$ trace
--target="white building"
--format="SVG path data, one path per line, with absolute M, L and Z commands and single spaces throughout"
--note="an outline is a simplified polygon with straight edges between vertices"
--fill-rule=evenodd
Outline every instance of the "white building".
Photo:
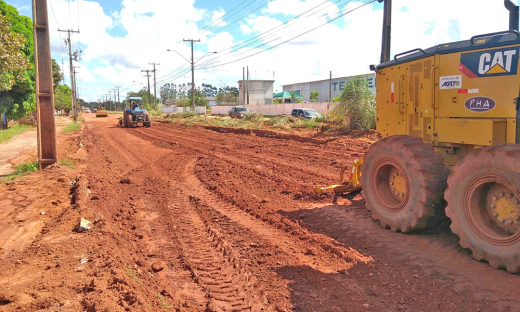
M 239 80 L 239 105 L 258 105 L 273 104 L 273 86 L 274 80 Z
M 317 101 L 318 102 L 329 102 L 329 90 L 331 90 L 331 99 L 335 97 L 339 96 L 344 89 L 344 86 L 348 80 L 357 77 L 365 77 L 369 79 L 369 87 L 375 94 L 376 90 L 375 77 L 375 73 L 370 73 L 370 74 L 354 76 L 335 78 L 323 80 L 291 84 L 287 85 L 283 85 L 283 91 L 297 92 L 303 96 L 302 101 L 311 101 L 310 99 L 311 91 L 318 91 L 319 95 Z

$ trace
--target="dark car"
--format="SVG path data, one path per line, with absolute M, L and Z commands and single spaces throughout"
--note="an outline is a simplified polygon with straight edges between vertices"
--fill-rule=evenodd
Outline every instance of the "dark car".
M 311 119 L 321 117 L 321 116 L 318 112 L 313 109 L 303 108 L 297 108 L 292 110 L 291 115 L 294 117 L 300 117 L 306 119 Z
M 235 118 L 242 118 L 250 112 L 248 108 L 235 106 L 236 107 L 232 107 L 232 108 L 228 113 L 230 117 Z

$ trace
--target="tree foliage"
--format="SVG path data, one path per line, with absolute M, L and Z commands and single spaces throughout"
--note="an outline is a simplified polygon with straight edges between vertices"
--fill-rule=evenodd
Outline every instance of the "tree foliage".
M 22 52 L 26 41 L 23 35 L 10 31 L 11 23 L 10 21 L 6 16 L 0 15 L 0 91 L 8 91 L 15 83 L 15 78 L 20 81 L 24 80 L 23 72 L 28 68 L 28 59 Z
M 63 78 L 63 74 L 61 73 L 61 69 L 60 67 L 54 59 L 52 59 L 52 67 L 53 85 L 55 89 L 59 84 L 60 82 Z
M 369 79 L 362 77 L 356 77 L 347 81 L 338 102 L 336 102 L 332 110 L 334 117 L 337 121 L 346 125 L 351 129 L 358 130 L 374 129 L 376 122 L 376 111 L 375 98 L 369 87 Z
M 0 86 L 0 113 L 5 112 L 9 118 L 14 119 L 25 116 L 27 112 L 35 110 L 36 107 L 34 73 L 34 48 L 32 22 L 30 18 L 19 14 L 17 10 L 13 7 L 0 0 L 0 14 L 1 18 L 0 41 L 0 68 Z M 14 56 L 15 62 L 6 61 L 3 54 L 5 50 L 13 49 L 15 46 L 19 52 L 7 52 L 7 58 Z M 17 70 L 12 70 L 13 63 L 18 65 Z M 10 64 L 11 70 L 7 69 L 6 64 Z M 26 60 L 22 61 L 20 55 Z M 23 42 L 22 46 L 19 42 Z
M 312 90 L 311 93 L 310 98 L 312 102 L 317 102 L 318 96 L 319 96 L 319 92 L 314 90 Z
M 57 85 L 54 89 L 54 95 L 55 109 L 59 111 L 63 109 L 68 115 L 72 108 L 71 89 L 66 85 Z

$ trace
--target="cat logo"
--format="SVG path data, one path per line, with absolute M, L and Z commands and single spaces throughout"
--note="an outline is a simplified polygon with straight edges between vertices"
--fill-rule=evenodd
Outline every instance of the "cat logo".
M 511 48 L 506 48 L 482 51 L 477 52 L 465 53 L 461 55 L 460 65 L 459 70 L 469 78 L 476 78 L 500 76 L 512 75 L 516 75 L 517 73 L 519 57 L 519 47 L 509 47 Z

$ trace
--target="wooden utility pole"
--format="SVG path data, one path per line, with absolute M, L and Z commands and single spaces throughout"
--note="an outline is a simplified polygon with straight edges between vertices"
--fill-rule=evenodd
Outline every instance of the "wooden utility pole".
M 72 102 L 73 118 L 74 122 L 76 122 L 78 117 L 77 112 L 78 114 L 76 107 L 76 97 L 75 84 L 73 70 L 73 55 L 71 49 L 71 42 L 70 37 L 71 33 L 79 33 L 79 29 L 78 31 L 70 30 L 57 30 L 60 32 L 67 32 L 68 38 L 67 37 L 67 42 L 69 50 L 69 63 L 70 71 L 71 87 L 70 85 Z
M 383 63 L 390 60 L 391 35 L 391 27 L 392 5 L 392 0 L 378 0 L 378 2 L 384 2 L 384 12 L 383 27 L 382 44 L 381 59 L 381 63 Z
M 200 40 L 189 39 L 185 39 L 182 41 L 186 42 L 190 42 L 191 44 L 191 58 L 192 78 L 192 102 L 193 110 L 194 114 L 196 112 L 195 103 L 195 96 L 194 77 L 194 42 L 200 42 Z
M 148 84 L 148 88 L 149 102 L 151 106 L 151 101 L 150 84 L 150 72 L 152 72 L 152 70 L 141 70 L 141 72 L 146 72 L 145 76 L 147 76 Z
M 33 18 L 33 33 L 34 37 L 35 61 L 36 102 L 37 110 L 37 133 L 38 155 L 39 168 L 42 169 L 57 162 L 56 136 L 55 119 L 55 111 L 53 91 L 52 63 L 51 59 L 49 27 L 48 19 L 47 4 L 47 0 L 32 0 Z
M 156 88 L 156 65 L 161 65 L 158 63 L 149 63 L 149 65 L 153 65 L 154 81 L 154 106 L 157 107 L 157 103 Z

